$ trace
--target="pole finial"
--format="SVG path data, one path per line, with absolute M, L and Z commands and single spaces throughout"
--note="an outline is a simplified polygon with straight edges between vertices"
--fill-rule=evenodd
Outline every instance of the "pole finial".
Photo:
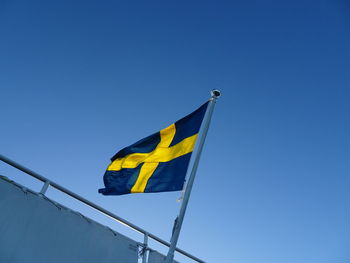
M 221 91 L 217 89 L 213 89 L 211 92 L 211 93 L 212 98 L 216 98 L 215 99 L 221 96 Z

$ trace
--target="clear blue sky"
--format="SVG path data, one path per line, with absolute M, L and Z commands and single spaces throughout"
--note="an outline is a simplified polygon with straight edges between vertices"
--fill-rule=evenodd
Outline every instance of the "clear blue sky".
M 101 196 L 96 189 L 103 187 L 102 177 L 110 157 L 120 149 L 170 124 L 192 111 L 209 98 L 209 91 L 214 88 L 221 88 L 223 95 L 217 103 L 178 246 L 209 262 L 240 263 L 350 263 L 350 170 L 349 166 L 350 132 L 350 4 L 347 0 L 242 1 L 0 1 L 0 69 L 1 153 L 76 192 L 164 239 L 169 240 L 173 223 L 180 205 L 175 201 L 181 193 L 141 194 L 121 196 Z M 120 226 L 50 189 L 49 196 L 119 231 L 124 231 Z M 1 163 L 0 173 L 38 190 L 42 186 Z M 142 241 L 142 236 L 135 234 L 134 238 Z

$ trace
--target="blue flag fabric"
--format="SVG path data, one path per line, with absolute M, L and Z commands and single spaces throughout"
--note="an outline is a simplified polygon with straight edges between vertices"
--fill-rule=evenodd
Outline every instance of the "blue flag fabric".
M 174 191 L 182 190 L 192 151 L 193 151 L 200 127 L 204 117 L 208 105 L 208 101 L 195 111 L 183 118 L 177 121 L 166 128 L 143 139 L 119 151 L 111 158 L 111 162 L 104 175 L 104 180 L 105 188 L 98 190 L 104 195 L 119 195 L 133 193 L 144 193 Z

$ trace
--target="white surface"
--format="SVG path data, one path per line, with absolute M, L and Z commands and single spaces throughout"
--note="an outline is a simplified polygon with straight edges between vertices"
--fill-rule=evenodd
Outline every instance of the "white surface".
M 63 263 L 77 262 L 92 263 L 137 263 L 138 257 L 137 242 L 136 242 L 101 225 L 87 218 L 48 199 L 5 179 L 0 176 L 0 262 L 13 263 L 31 262 L 42 263 Z

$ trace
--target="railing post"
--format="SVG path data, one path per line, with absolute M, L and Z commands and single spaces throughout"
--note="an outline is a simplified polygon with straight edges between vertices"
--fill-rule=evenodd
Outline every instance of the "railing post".
M 144 237 L 143 250 L 142 259 L 142 263 L 146 263 L 147 259 L 148 242 L 148 233 L 144 233 Z
M 45 195 L 46 192 L 50 184 L 50 181 L 45 181 L 45 182 L 40 192 L 40 194 Z

